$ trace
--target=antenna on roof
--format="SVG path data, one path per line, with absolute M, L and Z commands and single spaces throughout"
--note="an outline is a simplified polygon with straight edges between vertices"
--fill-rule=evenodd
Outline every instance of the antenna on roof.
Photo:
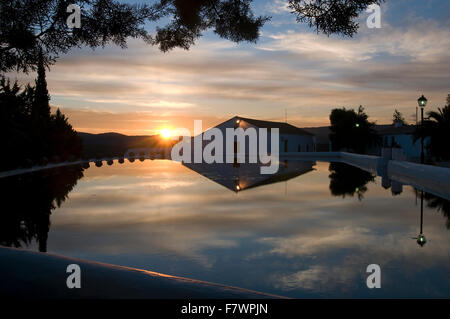
M 287 110 L 285 107 L 285 121 L 287 124 Z

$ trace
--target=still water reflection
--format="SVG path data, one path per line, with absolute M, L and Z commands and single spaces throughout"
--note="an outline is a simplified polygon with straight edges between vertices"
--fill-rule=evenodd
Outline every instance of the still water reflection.
M 0 224 L 0 244 L 58 253 L 64 255 L 123 265 L 242 287 L 293 297 L 450 297 L 449 201 L 424 193 L 424 207 L 422 217 L 420 207 L 421 192 L 391 181 L 388 185 L 372 174 L 342 163 L 284 161 L 277 176 L 259 176 L 251 165 L 226 165 L 204 167 L 194 164 L 187 167 L 173 162 L 160 160 L 129 163 L 98 168 L 72 167 L 0 179 L 2 199 L 2 220 Z M 373 263 L 380 264 L 382 271 L 382 289 L 369 290 L 366 286 L 366 266 Z M 426 245 L 418 245 L 417 237 L 421 233 L 426 236 Z

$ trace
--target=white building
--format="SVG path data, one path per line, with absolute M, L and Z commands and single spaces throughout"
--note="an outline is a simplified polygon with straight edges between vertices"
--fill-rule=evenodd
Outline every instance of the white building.
M 266 121 L 258 120 L 236 116 L 214 127 L 221 131 L 224 137 L 226 137 L 226 128 L 243 128 L 244 130 L 248 128 L 254 128 L 257 132 L 259 137 L 259 130 L 265 128 L 268 132 L 267 141 L 268 139 L 268 152 L 271 152 L 272 146 L 270 142 L 271 141 L 271 137 L 270 133 L 273 128 L 278 128 L 279 132 L 279 151 L 281 156 L 286 153 L 301 152 L 312 152 L 316 151 L 316 139 L 314 135 L 304 130 L 287 123 L 280 122 Z M 248 154 L 248 138 L 246 141 L 246 154 Z M 235 149 L 239 149 L 239 145 L 235 145 Z
M 401 153 L 400 157 L 405 157 L 397 159 L 411 160 L 416 161 L 420 159 L 421 153 L 421 140 L 419 139 L 414 142 L 414 132 L 416 127 L 412 125 L 405 125 L 397 124 L 395 125 L 377 125 L 375 129 L 382 139 L 382 143 L 379 148 L 376 155 L 381 155 L 381 148 L 391 148 L 397 152 L 397 153 Z M 424 143 L 424 151 L 425 157 L 427 154 L 426 146 L 429 142 L 429 138 L 425 138 Z

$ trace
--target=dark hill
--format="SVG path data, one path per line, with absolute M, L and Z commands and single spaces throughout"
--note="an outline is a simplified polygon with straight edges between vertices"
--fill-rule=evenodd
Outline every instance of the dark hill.
M 109 133 L 95 134 L 79 132 L 78 133 L 83 142 L 83 153 L 84 157 L 92 158 L 99 157 L 103 157 L 122 156 L 129 148 L 141 148 L 154 147 L 162 144 L 160 137 L 158 135 L 148 136 L 129 136 L 117 133 Z

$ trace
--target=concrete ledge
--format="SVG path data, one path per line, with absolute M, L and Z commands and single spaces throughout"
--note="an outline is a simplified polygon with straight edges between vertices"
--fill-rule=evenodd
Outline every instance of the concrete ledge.
M 339 152 L 289 152 L 287 153 L 280 153 L 280 158 L 289 157 L 301 159 L 303 158 L 312 159 L 324 159 L 324 158 L 332 160 L 333 159 L 337 159 L 339 158 L 341 153 Z
M 359 168 L 371 173 L 379 175 L 383 170 L 383 159 L 380 157 L 368 155 L 355 154 L 351 153 L 344 152 L 340 152 L 340 157 L 343 162 L 348 164 Z
M 221 298 L 255 299 L 266 298 L 283 298 L 278 296 L 207 282 L 167 275 L 149 271 L 65 257 L 54 254 L 33 252 L 28 250 L 9 248 L 0 246 L 0 297 L 7 298 L 44 299 L 77 299 L 81 298 L 110 299 L 156 299 Z M 65 272 L 69 264 L 78 264 L 81 269 L 81 288 L 67 289 L 66 280 L 70 274 Z
M 401 161 L 396 161 L 392 160 L 387 162 L 387 170 L 389 178 L 405 184 L 411 185 L 419 189 L 433 193 L 438 196 L 443 197 L 450 201 L 450 169 L 446 168 Z
M 68 166 L 81 165 L 87 163 L 91 164 L 99 161 L 104 162 L 118 160 L 125 157 L 106 157 L 104 158 L 84 160 L 79 160 L 71 162 L 50 163 L 44 166 L 40 165 L 27 168 L 21 168 L 5 171 L 0 172 L 0 178 L 19 175 L 33 172 Z M 135 159 L 139 159 L 136 156 Z

